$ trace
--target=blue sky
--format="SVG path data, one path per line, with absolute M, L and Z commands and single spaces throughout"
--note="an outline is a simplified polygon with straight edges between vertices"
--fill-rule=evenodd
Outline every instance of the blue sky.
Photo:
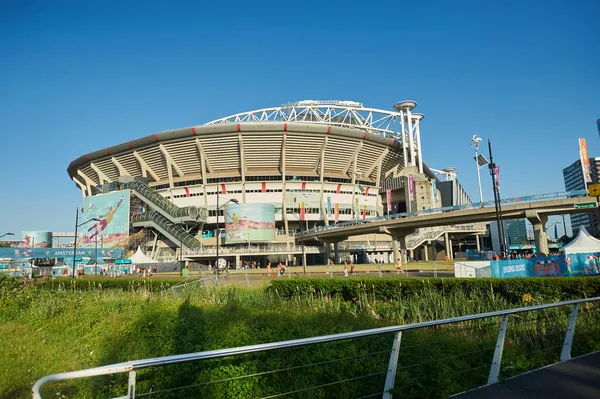
M 305 99 L 334 99 L 359 101 L 370 107 L 389 109 L 399 100 L 414 99 L 419 103 L 417 110 L 425 114 L 421 129 L 425 162 L 433 168 L 457 167 L 459 179 L 473 198 L 477 197 L 477 179 L 468 140 L 474 132 L 493 141 L 495 159 L 501 167 L 502 197 L 564 190 L 561 170 L 578 158 L 577 136 L 587 138 L 591 156 L 600 155 L 600 144 L 595 122 L 600 116 L 600 1 L 444 1 L 360 3 L 346 2 L 206 2 L 18 1 L 0 1 L 0 132 L 2 139 L 1 169 L 4 173 L 0 201 L 0 231 L 43 230 L 73 230 L 75 207 L 82 204 L 80 192 L 69 179 L 65 169 L 71 161 L 85 153 L 164 130 L 199 124 L 230 114 Z M 485 199 L 492 199 L 489 174 L 483 173 Z

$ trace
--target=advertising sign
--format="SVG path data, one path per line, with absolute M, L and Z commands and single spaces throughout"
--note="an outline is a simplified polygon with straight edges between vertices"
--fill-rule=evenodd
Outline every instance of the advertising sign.
M 47 248 L 52 247 L 52 241 L 53 237 L 52 232 L 38 231 L 22 231 L 22 240 L 20 245 L 21 247 L 38 248 Z
M 491 261 L 491 271 L 492 277 L 504 278 L 517 277 L 534 277 L 572 276 L 595 275 L 600 274 L 600 267 L 598 258 L 598 254 L 591 253 L 587 254 L 570 254 L 567 258 L 564 255 L 552 257 L 540 257 L 525 259 L 497 261 Z
M 387 213 L 389 217 L 392 201 L 392 193 L 391 189 L 387 189 L 389 190 L 386 190 L 386 201 Z
M 437 204 L 437 180 L 434 178 L 432 181 L 432 186 L 433 196 L 434 204 Z
M 328 217 L 331 217 L 332 213 L 332 206 L 331 197 L 328 196 L 327 199 L 327 211 Z
M 123 190 L 85 198 L 84 203 L 83 215 L 80 220 L 80 224 L 93 218 L 99 219 L 85 224 L 81 227 L 82 233 L 78 242 L 78 246 L 85 247 L 107 247 L 109 248 L 117 246 L 129 237 L 129 222 L 130 194 L 129 190 Z
M 586 184 L 592 182 L 591 175 L 591 167 L 587 147 L 586 138 L 579 138 L 580 156 L 581 163 L 584 180 Z
M 409 174 L 408 177 L 409 195 L 410 201 L 414 201 L 414 178 L 413 174 Z
M 500 191 L 499 174 L 499 167 L 497 164 L 495 167 L 495 183 L 498 190 L 499 193 Z
M 227 244 L 238 243 L 275 241 L 275 207 L 271 204 L 237 204 L 231 203 L 226 206 L 225 229 L 225 239 Z
M 335 205 L 335 219 L 336 223 L 338 222 L 339 218 L 339 205 L 337 202 Z

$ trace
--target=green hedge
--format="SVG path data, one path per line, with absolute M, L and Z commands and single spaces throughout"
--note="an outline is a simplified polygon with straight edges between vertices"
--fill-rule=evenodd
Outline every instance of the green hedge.
M 68 278 L 50 279 L 36 278 L 33 283 L 28 285 L 31 288 L 43 290 L 50 290 L 63 289 L 81 291 L 103 289 L 117 289 L 125 291 L 145 288 L 154 291 L 164 289 L 183 282 L 185 280 L 171 278 L 167 279 L 139 278 L 120 277 L 116 278 L 80 278 L 76 279 Z M 12 290 L 24 288 L 24 280 L 20 278 L 5 277 L 0 275 L 0 290 Z
M 512 303 L 521 302 L 524 294 L 530 294 L 537 300 L 563 300 L 584 298 L 600 296 L 600 275 L 589 277 L 560 277 L 552 278 L 544 277 L 501 279 L 480 278 L 476 279 L 446 278 L 433 279 L 381 278 L 340 278 L 304 279 L 280 279 L 272 281 L 267 290 L 286 298 L 291 298 L 295 296 L 336 296 L 348 301 L 357 300 L 361 294 L 366 294 L 378 300 L 387 301 L 396 301 L 411 297 L 432 290 L 447 294 L 456 291 L 461 291 L 471 297 L 475 297 L 485 291 L 490 292 L 505 298 Z

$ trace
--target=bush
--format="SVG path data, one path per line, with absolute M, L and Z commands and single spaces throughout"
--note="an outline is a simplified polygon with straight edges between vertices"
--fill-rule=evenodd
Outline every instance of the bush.
M 68 290 L 83 291 L 103 289 L 116 289 L 124 291 L 128 291 L 141 289 L 145 289 L 151 291 L 159 291 L 184 282 L 182 279 L 163 279 L 118 277 L 120 278 L 84 278 L 74 279 L 70 278 L 58 279 L 35 279 L 35 289 L 48 290 L 64 289 Z
M 445 295 L 457 292 L 462 292 L 472 298 L 491 292 L 504 298 L 511 303 L 520 303 L 524 294 L 530 294 L 538 302 L 559 301 L 600 296 L 600 275 L 590 277 L 565 277 L 547 278 L 543 277 L 502 279 L 462 279 L 458 278 L 444 279 L 355 278 L 291 279 L 280 279 L 272 281 L 267 290 L 285 298 L 312 296 L 335 296 L 347 301 L 354 301 L 364 294 L 379 301 L 397 301 L 420 295 L 425 291 L 435 290 Z

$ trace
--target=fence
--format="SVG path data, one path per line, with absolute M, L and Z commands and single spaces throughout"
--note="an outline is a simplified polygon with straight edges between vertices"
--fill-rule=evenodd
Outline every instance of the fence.
M 33 387 L 33 398 L 41 398 L 41 389 L 46 383 L 90 377 L 105 378 L 90 385 L 92 396 L 116 395 L 120 398 L 149 397 L 254 397 L 267 398 L 303 396 L 357 398 L 376 397 L 391 398 L 392 394 L 407 397 L 445 396 L 495 382 L 548 364 L 570 359 L 573 351 L 577 356 L 600 348 L 595 338 L 600 328 L 599 297 L 490 312 L 453 318 L 255 345 L 139 360 L 47 376 L 38 380 Z M 55 389 L 44 390 L 54 396 Z

